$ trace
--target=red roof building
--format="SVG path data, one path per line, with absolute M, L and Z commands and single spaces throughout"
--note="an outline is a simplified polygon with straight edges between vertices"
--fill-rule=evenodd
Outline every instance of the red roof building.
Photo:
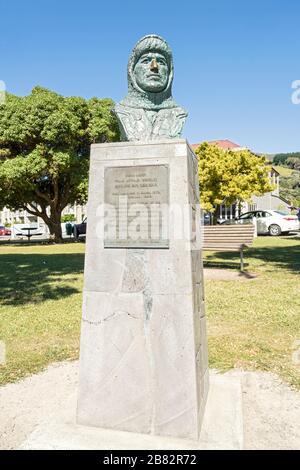
M 225 150 L 241 150 L 245 148 L 227 139 L 224 140 L 220 140 L 210 141 L 207 143 L 211 144 L 216 145 L 221 148 Z M 199 143 L 197 144 L 192 144 L 191 146 L 194 151 L 200 144 L 201 143 Z

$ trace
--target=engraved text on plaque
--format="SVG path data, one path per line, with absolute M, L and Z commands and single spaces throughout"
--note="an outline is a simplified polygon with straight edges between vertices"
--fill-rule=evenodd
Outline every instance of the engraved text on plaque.
M 109 214 L 104 233 L 104 247 L 156 247 L 165 248 L 169 247 L 168 232 L 169 177 L 169 170 L 168 165 L 147 165 L 143 166 L 117 167 L 105 167 L 104 182 L 104 188 L 106 209 Z

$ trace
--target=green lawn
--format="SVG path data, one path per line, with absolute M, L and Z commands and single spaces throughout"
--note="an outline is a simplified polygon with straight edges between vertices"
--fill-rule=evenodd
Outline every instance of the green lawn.
M 7 354 L 7 364 L 0 367 L 0 384 L 13 381 L 32 373 L 38 371 L 51 362 L 66 359 L 74 359 L 78 357 L 83 273 L 84 251 L 84 244 L 73 244 L 33 246 L 0 246 L 0 286 L 1 290 L 0 305 L 0 340 L 5 341 Z
M 247 269 L 258 274 L 258 279 L 250 281 L 206 281 L 206 300 L 208 319 L 210 366 L 225 370 L 232 367 L 267 370 L 275 372 L 300 389 L 300 366 L 292 363 L 292 355 L 296 340 L 300 340 L 300 298 L 299 294 L 300 248 L 300 239 L 260 237 L 252 249 L 246 252 L 245 260 L 248 264 Z M 7 352 L 7 363 L 0 367 L 0 384 L 14 381 L 31 373 L 38 371 L 51 362 L 78 357 L 79 343 L 84 252 L 85 245 L 71 243 L 62 245 L 22 246 L 0 246 L 0 340 L 5 341 Z M 239 269 L 238 254 L 205 253 L 205 266 Z
M 245 252 L 246 269 L 258 274 L 258 279 L 249 281 L 206 281 L 206 293 L 208 321 L 210 366 L 224 370 L 234 367 L 241 367 L 247 369 L 257 369 L 276 372 L 290 383 L 300 388 L 300 365 L 293 364 L 292 356 L 296 346 L 295 341 L 300 340 L 300 239 L 284 237 L 273 238 L 269 237 L 260 237 L 255 240 L 254 247 Z M 205 255 L 205 266 L 224 267 L 235 270 L 238 266 L 238 254 L 222 253 Z

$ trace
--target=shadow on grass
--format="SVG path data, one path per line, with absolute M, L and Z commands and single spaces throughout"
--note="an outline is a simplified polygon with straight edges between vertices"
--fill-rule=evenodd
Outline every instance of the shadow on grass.
M 244 262 L 245 267 L 251 266 L 251 260 L 259 260 L 279 269 L 281 268 L 294 273 L 300 273 L 300 242 L 299 238 L 294 238 L 299 241 L 299 245 L 285 246 L 252 247 L 244 251 Z M 231 269 L 239 269 L 239 253 L 223 252 L 218 252 L 212 254 L 206 255 L 204 259 L 204 267 L 209 267 Z
M 222 269 L 235 270 L 240 270 L 240 258 L 239 254 L 237 254 L 230 252 L 220 252 L 210 255 L 206 255 L 203 261 L 203 268 Z M 247 267 L 248 263 L 244 262 L 244 267 Z M 216 257 L 221 259 L 215 259 Z
M 1 254 L 0 259 L 0 304 L 5 305 L 20 305 L 26 303 L 36 303 L 51 299 L 64 298 L 80 291 L 74 287 L 74 281 L 78 279 L 75 277 L 83 272 L 84 258 L 84 254 L 77 254 L 72 254 Z M 64 279 L 65 275 L 73 275 L 75 276 Z

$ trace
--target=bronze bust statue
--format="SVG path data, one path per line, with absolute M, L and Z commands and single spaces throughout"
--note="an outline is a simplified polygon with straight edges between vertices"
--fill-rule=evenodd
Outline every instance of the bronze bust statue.
M 113 110 L 118 119 L 122 140 L 129 141 L 168 139 L 179 138 L 188 113 L 176 104 L 172 97 L 172 84 L 174 72 L 172 52 L 166 41 L 158 35 L 147 35 L 138 41 L 130 56 L 128 64 L 128 94 Z

